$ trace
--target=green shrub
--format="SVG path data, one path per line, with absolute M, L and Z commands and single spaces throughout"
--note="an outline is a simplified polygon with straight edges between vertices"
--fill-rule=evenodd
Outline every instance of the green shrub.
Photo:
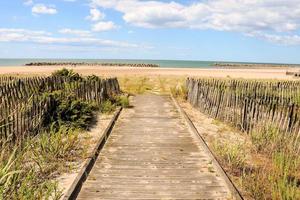
M 126 108 L 130 107 L 129 98 L 126 96 L 118 96 L 116 99 L 116 105 L 121 106 L 124 108 Z
M 83 102 L 85 101 L 78 100 L 72 95 L 65 97 L 58 92 L 56 92 L 49 95 L 52 99 L 52 109 L 48 111 L 47 115 L 44 120 L 44 125 L 46 126 L 52 124 L 57 128 L 63 126 L 73 129 L 83 129 L 87 130 L 92 123 L 94 119 L 94 111 L 99 109 L 98 107 L 91 103 Z
M 89 125 L 93 118 L 93 107 L 86 103 L 79 100 L 75 100 L 69 99 L 68 100 L 62 101 L 58 108 L 57 112 L 58 116 L 58 120 L 61 125 L 67 124 L 65 125 L 76 128 L 87 129 Z
M 100 111 L 103 113 L 111 113 L 115 111 L 116 107 L 117 106 L 113 104 L 110 100 L 107 100 L 103 102 L 100 107 Z
M 65 68 L 64 68 L 60 70 L 58 70 L 52 73 L 52 76 L 57 77 L 71 78 L 69 79 L 72 81 L 78 81 L 82 80 L 82 78 L 79 74 L 74 72 L 73 70 L 69 70 Z

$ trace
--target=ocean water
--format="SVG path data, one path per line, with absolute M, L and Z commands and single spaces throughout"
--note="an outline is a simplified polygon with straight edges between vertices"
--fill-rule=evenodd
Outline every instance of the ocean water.
M 119 59 L 0 59 L 0 66 L 21 66 L 27 64 L 25 63 L 38 62 L 76 62 L 97 63 L 127 63 L 132 64 L 137 63 L 158 64 L 162 68 L 214 68 L 213 64 L 217 62 L 223 62 L 221 61 L 196 61 L 174 60 L 141 60 Z M 245 64 L 247 62 L 240 62 L 241 64 Z M 268 63 L 271 64 L 277 65 L 276 63 Z M 239 63 L 237 62 L 229 62 L 232 63 Z M 256 63 L 254 64 L 258 64 L 260 63 Z
M 157 64 L 161 66 L 159 67 L 166 68 L 177 67 L 177 68 L 181 67 L 186 68 L 203 68 L 212 67 L 212 66 L 214 62 L 208 61 L 188 61 L 166 60 L 143 60 L 111 59 L 0 59 L 0 66 L 21 66 L 31 62 L 73 62 L 100 63 L 127 63 L 131 64 L 138 63 Z

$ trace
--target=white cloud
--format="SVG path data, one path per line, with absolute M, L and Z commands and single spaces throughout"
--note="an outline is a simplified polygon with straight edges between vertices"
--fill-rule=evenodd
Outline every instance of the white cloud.
M 88 19 L 92 21 L 97 21 L 101 20 L 105 18 L 105 14 L 99 11 L 98 9 L 93 8 L 91 9 L 90 10 L 90 14 L 91 15 L 87 16 L 87 20 Z
M 59 33 L 66 34 L 75 35 L 83 37 L 88 37 L 92 35 L 92 33 L 90 31 L 84 30 L 68 29 L 63 29 L 59 30 Z
M 51 6 L 47 6 L 43 4 L 37 4 L 33 6 L 32 9 L 32 13 L 35 14 L 50 14 L 52 15 L 57 13 L 57 11 L 55 7 Z
M 0 28 L 0 42 L 28 42 L 41 44 L 45 44 L 50 45 L 48 44 L 65 45 L 77 45 L 81 46 L 100 47 L 106 47 L 129 48 L 144 48 L 144 46 L 138 45 L 136 44 L 119 41 L 110 40 L 106 40 L 98 38 L 90 37 L 55 37 L 50 33 L 42 31 L 35 31 L 23 29 L 10 29 Z
M 33 5 L 34 1 L 33 3 L 33 0 L 24 0 L 23 4 L 27 6 Z
M 115 26 L 114 22 L 110 21 L 100 21 L 103 20 L 105 18 L 105 14 L 100 11 L 99 10 L 95 8 L 91 8 L 90 11 L 90 15 L 85 18 L 89 20 L 94 22 L 96 23 L 92 25 L 92 31 L 96 32 L 100 32 L 112 30 L 117 29 L 120 27 L 116 25 Z
M 32 38 L 43 36 L 47 36 L 51 35 L 51 34 L 44 31 L 33 31 L 22 29 L 10 29 L 0 28 L 0 42 L 20 41 L 27 41 L 31 39 Z
M 231 31 L 240 32 L 244 34 L 248 34 L 252 32 L 262 32 L 264 35 L 269 34 L 288 40 L 295 40 L 294 37 L 282 37 L 281 32 L 290 35 L 290 33 L 299 31 L 300 27 L 300 0 L 221 0 L 199 1 L 195 1 L 189 4 L 183 4 L 172 1 L 166 2 L 155 0 L 151 1 L 133 0 L 91 0 L 91 7 L 99 7 L 107 9 L 113 9 L 122 13 L 124 21 L 135 26 L 147 28 L 179 28 L 202 29 L 211 29 L 221 31 Z M 278 41 L 276 38 L 272 40 Z
M 300 35 L 292 34 L 289 35 L 273 34 L 258 32 L 254 32 L 247 34 L 248 36 L 253 37 L 254 37 L 269 41 L 270 42 L 279 44 L 292 46 L 293 45 L 300 45 Z
M 107 31 L 116 29 L 120 28 L 111 21 L 104 22 L 103 20 L 103 22 L 99 22 L 95 24 L 92 26 L 92 30 L 96 32 L 97 32 Z
M 263 30 L 267 29 L 279 31 L 289 31 L 294 30 L 300 26 L 300 2 L 297 0 L 266 0 L 262 1 L 256 0 L 218 0 L 204 1 L 187 5 L 174 2 L 145 1 L 133 0 L 113 0 L 109 1 L 103 0 L 92 0 L 92 5 L 107 8 L 112 8 L 124 14 L 123 19 L 127 22 L 134 25 L 149 28 L 170 27 L 205 28 L 203 29 L 210 28 L 220 30 L 249 30 L 258 29 Z

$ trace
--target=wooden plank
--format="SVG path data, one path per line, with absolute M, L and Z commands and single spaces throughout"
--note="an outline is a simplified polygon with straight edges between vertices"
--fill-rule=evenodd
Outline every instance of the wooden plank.
M 139 95 L 134 98 L 132 109 L 126 109 L 122 112 L 110 137 L 100 154 L 87 180 L 84 184 L 78 196 L 78 199 L 205 199 L 230 199 L 232 195 L 225 181 L 217 171 L 210 158 L 202 147 L 198 138 L 190 131 L 170 98 L 166 96 L 146 95 Z

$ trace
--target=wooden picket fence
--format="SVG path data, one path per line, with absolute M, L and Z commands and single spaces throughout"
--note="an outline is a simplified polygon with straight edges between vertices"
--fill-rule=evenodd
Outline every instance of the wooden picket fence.
M 48 110 L 50 110 L 53 105 L 53 99 L 49 96 L 43 97 L 46 93 L 50 93 L 54 91 L 61 91 L 60 95 L 68 95 L 72 94 L 75 98 L 99 105 L 104 101 L 117 95 L 120 93 L 120 89 L 118 81 L 116 78 L 93 80 L 88 80 L 84 79 L 79 81 L 74 81 L 69 78 L 55 77 L 49 77 L 18 78 L 12 77 L 0 77 L 0 139 L 3 139 L 11 141 L 20 140 L 30 134 L 36 134 L 41 128 L 45 116 Z
M 299 137 L 300 123 L 300 81 L 270 81 L 248 80 L 209 79 L 196 79 L 188 78 L 186 83 L 188 92 L 188 101 L 196 108 L 214 118 L 233 125 L 245 132 L 259 131 L 266 126 L 270 125 L 284 133 L 294 134 L 297 138 Z

